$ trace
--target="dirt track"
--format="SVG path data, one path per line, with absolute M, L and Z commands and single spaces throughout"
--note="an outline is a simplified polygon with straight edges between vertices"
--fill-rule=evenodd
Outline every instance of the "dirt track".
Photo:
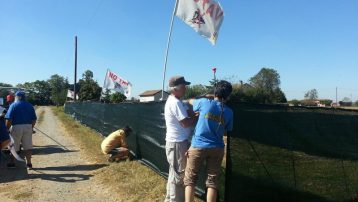
M 33 136 L 34 144 L 34 151 L 33 162 L 34 170 L 27 171 L 24 164 L 18 164 L 16 169 L 9 169 L 5 167 L 3 155 L 3 162 L 0 166 L 0 201 L 77 201 L 115 201 L 106 187 L 98 182 L 93 173 L 106 165 L 92 163 L 85 159 L 79 151 L 79 149 L 73 141 L 66 133 L 58 119 L 53 114 L 49 107 L 40 107 L 36 110 L 38 115 L 42 114 L 42 121 L 36 127 L 36 132 Z

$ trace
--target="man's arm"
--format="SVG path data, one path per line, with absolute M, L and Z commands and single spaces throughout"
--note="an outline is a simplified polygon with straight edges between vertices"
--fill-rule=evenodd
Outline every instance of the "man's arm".
M 198 114 L 194 114 L 196 115 L 192 117 L 188 117 L 180 121 L 180 124 L 185 128 L 191 127 L 192 126 L 197 122 L 198 118 Z
M 189 98 L 188 103 L 193 106 L 194 102 L 196 99 L 190 99 Z

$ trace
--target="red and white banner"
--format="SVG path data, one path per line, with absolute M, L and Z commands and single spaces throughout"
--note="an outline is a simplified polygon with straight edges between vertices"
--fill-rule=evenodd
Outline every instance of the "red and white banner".
M 215 46 L 217 40 L 220 28 L 224 18 L 224 13 L 222 8 L 219 3 L 215 0 L 178 0 L 178 3 L 176 12 L 176 16 L 183 20 L 187 24 L 193 28 L 196 32 L 205 37 Z
M 131 83 L 126 80 L 125 80 L 109 70 L 107 70 L 103 88 L 113 90 L 119 92 L 123 94 L 128 98 L 130 98 L 132 85 L 131 84 Z
M 74 91 L 68 90 L 67 94 L 67 98 L 75 99 L 74 98 Z M 79 98 L 77 93 L 76 98 L 77 100 Z

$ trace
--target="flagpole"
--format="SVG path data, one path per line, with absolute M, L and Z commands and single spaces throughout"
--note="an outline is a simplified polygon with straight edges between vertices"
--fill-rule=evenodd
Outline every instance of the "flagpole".
M 162 90 L 162 95 L 161 100 L 164 100 L 164 93 L 165 81 L 167 65 L 169 49 L 170 47 L 171 38 L 173 26 L 175 14 L 177 9 L 178 1 L 180 0 L 175 0 L 175 4 L 172 15 L 171 19 L 169 32 L 167 44 L 165 55 L 165 58 L 163 72 Z

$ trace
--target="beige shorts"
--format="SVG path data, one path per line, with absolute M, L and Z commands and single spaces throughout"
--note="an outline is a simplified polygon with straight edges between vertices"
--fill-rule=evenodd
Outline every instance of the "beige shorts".
M 18 152 L 20 149 L 20 144 L 21 142 L 24 150 L 29 150 L 33 149 L 33 145 L 32 138 L 33 129 L 31 124 L 21 124 L 19 125 L 13 125 L 10 130 L 12 136 L 14 140 L 14 146 L 16 151 Z
M 187 186 L 195 186 L 197 182 L 200 169 L 204 161 L 206 162 L 206 173 L 207 171 L 206 187 L 211 188 L 218 189 L 218 182 L 221 170 L 221 164 L 223 159 L 224 153 L 224 148 L 203 149 L 193 148 L 188 149 L 188 154 L 187 165 L 185 170 L 184 185 Z

